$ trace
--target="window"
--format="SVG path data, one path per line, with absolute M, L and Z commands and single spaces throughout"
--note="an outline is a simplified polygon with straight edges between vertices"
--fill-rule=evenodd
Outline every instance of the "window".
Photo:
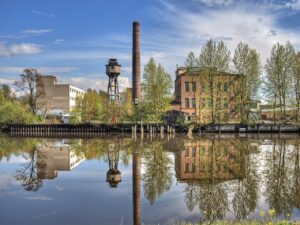
M 189 148 L 187 146 L 185 149 L 185 157 L 188 157 L 189 155 Z
M 217 85 L 217 90 L 220 91 L 221 91 L 221 82 L 218 82 Z
M 189 98 L 185 98 L 185 108 L 189 108 Z
M 192 156 L 195 157 L 196 155 L 196 147 L 192 147 Z
M 205 99 L 201 99 L 201 108 L 205 108 Z
M 228 92 L 228 83 L 226 81 L 223 85 L 223 88 L 224 92 Z
M 223 104 L 224 108 L 228 108 L 228 102 L 227 98 L 224 98 L 224 103 Z
M 195 98 L 192 98 L 192 108 L 196 108 L 196 102 Z
M 185 82 L 185 92 L 189 92 L 189 82 Z
M 189 171 L 189 163 L 185 163 L 185 173 L 188 173 Z
M 202 82 L 201 85 L 201 92 L 205 92 L 205 82 Z
M 212 99 L 210 98 L 206 100 L 208 101 L 208 107 L 211 108 L 212 108 Z
M 203 171 L 204 173 L 205 169 L 205 164 L 201 164 L 200 167 L 200 171 Z
M 226 147 L 225 146 L 223 152 L 224 156 L 227 156 L 228 154 L 228 148 Z
M 213 151 L 213 150 L 212 146 L 209 146 L 208 149 L 208 155 L 211 156 Z
M 217 108 L 221 108 L 221 99 L 219 98 L 217 98 L 217 103 L 216 101 Z
M 200 152 L 201 156 L 205 156 L 205 147 L 201 147 Z
M 195 92 L 196 92 L 196 82 L 192 82 L 192 91 Z
M 192 163 L 192 173 L 195 173 L 196 171 L 196 167 L 194 163 Z

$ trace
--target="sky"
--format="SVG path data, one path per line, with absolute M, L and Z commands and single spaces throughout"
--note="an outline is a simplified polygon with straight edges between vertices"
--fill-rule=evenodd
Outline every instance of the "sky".
M 44 75 L 56 75 L 59 83 L 69 83 L 85 90 L 89 88 L 106 90 L 108 81 L 105 72 L 105 65 L 109 58 L 117 58 L 122 67 L 122 71 L 119 80 L 121 89 L 131 86 L 131 64 L 132 24 L 135 20 L 140 22 L 141 36 L 141 72 L 151 57 L 161 64 L 174 80 L 176 67 L 183 66 L 188 52 L 193 51 L 199 56 L 202 46 L 211 38 L 216 41 L 224 41 L 230 50 L 232 57 L 235 48 L 239 42 L 245 42 L 258 51 L 263 65 L 270 54 L 272 46 L 278 42 L 283 44 L 289 41 L 293 44 L 296 50 L 300 51 L 300 0 L 153 0 L 78 0 L 74 1 L 66 0 L 0 0 L 0 83 L 12 84 L 16 80 L 25 68 L 35 68 Z

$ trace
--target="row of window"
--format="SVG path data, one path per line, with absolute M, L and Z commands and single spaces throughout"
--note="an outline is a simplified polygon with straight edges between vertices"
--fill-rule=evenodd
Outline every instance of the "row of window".
M 200 107 L 203 108 L 207 108 L 205 107 L 212 108 L 212 99 L 210 98 L 207 99 L 203 98 L 201 99 L 200 100 Z M 216 101 L 216 106 L 219 108 L 228 108 L 228 99 L 226 98 L 223 99 L 223 102 L 221 98 L 217 98 Z M 189 98 L 185 98 L 185 108 L 190 108 L 190 105 L 192 109 L 193 108 L 196 108 L 196 99 L 194 98 L 191 99 L 191 105 L 190 104 L 190 100 Z
M 83 92 L 72 88 L 70 88 L 70 93 L 83 94 Z
M 196 92 L 197 90 L 197 86 L 196 82 L 185 82 L 185 92 L 190 92 L 190 85 L 191 87 L 192 92 Z M 228 92 L 228 84 L 227 82 L 221 83 L 223 82 L 217 82 L 217 84 L 216 86 L 217 90 L 221 92 L 221 91 Z M 205 82 L 201 82 L 200 84 L 201 88 L 201 92 L 205 92 L 206 90 L 206 84 Z M 208 90 L 211 90 L 212 88 L 212 83 L 210 82 L 209 81 Z
M 189 163 L 185 163 L 185 173 L 196 173 L 196 167 L 194 163 L 191 163 L 191 166 Z M 206 164 L 208 165 L 202 164 L 200 164 L 199 167 L 199 172 L 211 172 L 212 168 L 211 164 Z M 216 164 L 216 168 L 215 166 L 214 171 L 221 172 L 228 172 L 228 167 L 226 165 Z
M 184 151 L 184 156 L 187 157 L 191 157 L 189 156 L 195 157 L 196 155 L 196 147 L 190 147 L 186 147 Z M 200 147 L 200 155 L 203 156 L 211 156 L 213 150 L 212 146 L 208 146 L 206 150 L 206 147 Z M 226 147 L 222 147 L 222 154 L 223 156 L 227 156 L 228 154 L 228 148 Z M 221 148 L 219 147 L 218 146 L 215 150 L 215 154 L 216 156 L 220 156 L 221 154 Z M 191 152 L 190 149 L 191 148 Z M 191 153 L 191 156 L 190 154 Z

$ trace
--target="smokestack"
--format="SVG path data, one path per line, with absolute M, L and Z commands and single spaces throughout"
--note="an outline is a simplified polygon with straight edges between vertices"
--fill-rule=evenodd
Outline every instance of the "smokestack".
M 137 104 L 141 97 L 141 93 L 140 68 L 140 27 L 139 22 L 134 22 L 133 25 L 133 39 L 132 58 L 132 99 L 135 104 Z

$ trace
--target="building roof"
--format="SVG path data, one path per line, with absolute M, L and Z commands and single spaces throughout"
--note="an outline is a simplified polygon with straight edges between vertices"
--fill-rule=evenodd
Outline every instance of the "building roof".
M 177 76 L 186 75 L 199 75 L 199 73 L 209 70 L 211 68 L 199 67 L 178 67 L 176 71 Z M 221 71 L 221 75 L 237 76 L 241 76 L 241 74 L 225 72 Z M 216 68 L 212 68 L 212 70 L 217 72 L 217 70 Z M 181 73 L 178 72 L 182 71 L 181 72 Z

